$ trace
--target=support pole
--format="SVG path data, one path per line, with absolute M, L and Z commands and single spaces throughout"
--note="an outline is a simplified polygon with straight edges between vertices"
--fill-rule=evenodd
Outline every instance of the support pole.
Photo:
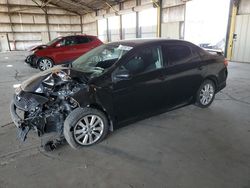
M 157 9 L 157 37 L 161 37 L 161 27 L 162 13 L 162 0 L 158 0 L 158 2 L 157 2 L 154 0 L 152 0 L 154 4 L 154 5 Z
M 46 8 L 41 10 L 44 10 L 45 16 L 46 25 L 49 39 L 50 42 L 51 40 L 51 35 L 49 25 L 49 21 L 47 12 L 47 8 L 45 7 Z
M 230 9 L 229 24 L 229 28 L 228 26 L 229 30 L 228 39 L 226 43 L 227 43 L 226 46 L 227 47 L 226 52 L 226 56 L 228 60 L 231 60 L 232 56 L 233 43 L 233 39 L 235 30 L 235 23 L 238 7 L 237 9 L 237 5 L 232 2 L 231 6 L 232 8 Z
M 106 18 L 106 21 L 107 25 L 106 23 L 107 29 L 107 42 L 110 42 L 110 37 L 109 24 L 108 18 Z
M 95 23 L 96 28 L 96 32 L 97 38 L 99 34 L 98 29 L 98 20 L 96 20 Z M 95 12 L 95 16 L 97 17 L 98 16 L 98 12 L 96 10 Z
M 83 24 L 82 15 L 78 15 L 80 16 L 80 24 L 81 34 L 83 34 Z
M 136 38 L 140 38 L 140 34 L 139 23 L 139 12 L 136 12 Z M 141 4 L 140 0 L 136 0 L 136 6 L 139 6 Z
M 9 51 L 11 51 L 11 48 L 9 40 L 9 34 L 8 33 L 6 34 L 8 45 Z
M 122 19 L 122 15 L 119 15 L 119 24 L 120 24 L 119 28 L 120 32 L 119 31 L 120 35 L 120 40 L 124 39 L 123 38 L 123 32 Z M 123 8 L 122 3 L 120 3 L 119 6 L 119 10 L 122 10 Z
M 16 50 L 16 46 L 15 35 L 13 27 L 12 19 L 11 18 L 9 4 L 9 0 L 6 0 L 8 13 L 10 23 L 12 36 L 13 38 L 13 42 L 14 50 Z M 8 33 L 7 35 L 9 50 L 12 51 L 9 40 L 9 38 Z

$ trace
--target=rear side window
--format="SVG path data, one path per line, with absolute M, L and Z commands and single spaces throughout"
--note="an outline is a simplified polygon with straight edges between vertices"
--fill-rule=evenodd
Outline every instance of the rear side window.
M 196 49 L 200 56 L 203 57 L 207 56 L 207 52 L 204 50 L 198 47 L 196 48 L 198 49 Z
M 185 63 L 189 61 L 192 55 L 191 51 L 189 47 L 184 45 L 168 45 L 170 46 L 166 46 L 165 49 L 167 53 L 166 52 L 166 57 L 169 65 L 173 65 Z
M 88 37 L 84 36 L 81 37 L 80 35 L 78 38 L 77 36 L 77 44 L 82 44 L 90 42 L 90 41 Z
M 96 40 L 96 38 L 94 37 L 87 37 L 89 41 L 90 42 Z
M 194 46 L 192 48 L 192 61 L 197 62 L 197 61 L 201 61 L 201 56 L 199 52 L 200 50 L 198 47 Z

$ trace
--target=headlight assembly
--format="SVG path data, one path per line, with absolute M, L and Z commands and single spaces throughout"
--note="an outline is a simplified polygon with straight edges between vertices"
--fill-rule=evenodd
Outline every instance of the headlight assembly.
M 45 80 L 44 78 L 43 83 L 47 86 L 53 87 L 55 85 L 55 81 L 52 75 L 49 75 Z
M 34 91 L 37 93 L 43 93 L 44 92 L 44 88 L 42 84 L 40 84 L 40 86 Z

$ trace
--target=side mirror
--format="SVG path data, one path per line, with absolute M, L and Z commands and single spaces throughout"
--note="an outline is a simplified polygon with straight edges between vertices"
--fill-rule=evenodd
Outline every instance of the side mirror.
M 114 77 L 115 77 L 116 80 L 129 80 L 131 78 L 131 74 L 130 76 L 129 71 L 124 69 L 125 70 L 120 70 L 116 72 Z

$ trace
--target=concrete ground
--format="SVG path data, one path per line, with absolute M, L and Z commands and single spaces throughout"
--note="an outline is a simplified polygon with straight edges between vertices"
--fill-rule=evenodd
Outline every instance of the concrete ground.
M 24 143 L 20 143 L 16 138 L 16 129 L 11 121 L 9 111 L 9 104 L 14 91 L 13 84 L 19 83 L 39 71 L 28 66 L 23 63 L 25 52 L 12 52 L 10 53 L 0 53 L 0 188 L 9 187 L 27 188 L 32 187 L 99 187 L 116 188 L 120 187 L 137 188 L 143 187 L 168 188 L 250 188 L 250 68 L 250 64 L 234 63 L 229 63 L 229 75 L 227 87 L 217 95 L 213 104 L 208 109 L 201 109 L 192 105 L 153 117 L 133 124 L 116 131 L 100 144 L 79 150 L 73 150 L 67 145 L 47 154 L 41 149 L 39 140 L 34 134 L 30 134 L 28 140 Z

